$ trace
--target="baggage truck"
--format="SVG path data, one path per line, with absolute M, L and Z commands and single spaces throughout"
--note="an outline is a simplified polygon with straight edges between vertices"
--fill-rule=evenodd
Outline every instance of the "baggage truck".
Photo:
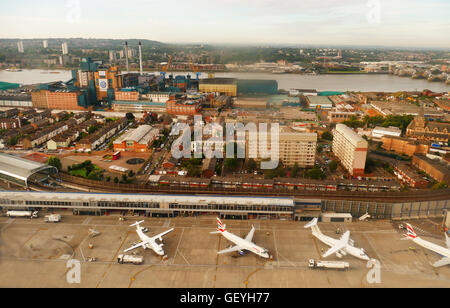
M 18 211 L 10 210 L 12 211 L 7 211 L 6 215 L 9 217 L 23 217 L 32 219 L 34 218 L 38 218 L 38 211 L 33 211 L 35 212 L 29 211 Z
M 127 255 L 120 254 L 117 259 L 119 264 L 132 264 L 139 265 L 143 264 L 144 260 L 145 259 L 141 256 L 137 256 Z
M 323 261 L 311 259 L 310 261 L 309 259 L 309 267 L 312 269 L 335 269 L 346 270 L 350 267 L 348 262 L 334 261 Z
M 45 222 L 47 223 L 51 222 L 55 223 L 59 223 L 60 222 L 62 217 L 61 216 L 60 214 L 53 214 L 49 215 L 46 215 L 45 218 Z

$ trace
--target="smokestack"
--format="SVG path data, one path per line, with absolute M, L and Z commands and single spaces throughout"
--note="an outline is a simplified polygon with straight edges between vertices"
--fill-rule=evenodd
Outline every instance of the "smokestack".
M 129 67 L 128 52 L 128 44 L 129 43 L 125 42 L 125 50 L 126 62 L 127 72 L 129 75 Z
M 140 41 L 139 43 L 139 50 L 140 66 L 140 73 L 141 77 L 143 75 L 143 71 L 142 56 L 142 45 Z

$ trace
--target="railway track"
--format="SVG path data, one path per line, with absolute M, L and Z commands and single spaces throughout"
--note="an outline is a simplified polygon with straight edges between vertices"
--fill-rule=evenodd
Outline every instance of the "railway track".
M 433 191 L 427 190 L 411 192 L 373 192 L 327 191 L 289 190 L 273 189 L 269 190 L 253 189 L 228 189 L 206 188 L 178 187 L 161 187 L 129 185 L 121 185 L 101 182 L 89 181 L 88 183 L 83 179 L 74 179 L 70 177 L 62 176 L 63 184 L 70 186 L 70 189 L 79 190 L 89 192 L 118 193 L 139 193 L 154 194 L 215 195 L 246 196 L 250 195 L 255 196 L 278 197 L 293 197 L 311 199 L 334 200 L 369 201 L 378 202 L 392 202 L 431 201 L 450 200 L 450 189 Z

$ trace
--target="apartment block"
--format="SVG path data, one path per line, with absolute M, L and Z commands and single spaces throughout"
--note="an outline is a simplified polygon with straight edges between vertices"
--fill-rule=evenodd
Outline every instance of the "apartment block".
M 317 146 L 318 136 L 316 133 L 308 133 L 298 132 L 286 127 L 281 127 L 279 135 L 279 158 L 283 165 L 291 168 L 297 164 L 300 167 L 313 167 L 315 164 L 315 158 Z M 259 142 L 250 142 L 250 140 L 255 140 L 247 132 L 246 139 L 246 158 L 252 158 L 258 161 L 264 158 L 259 149 Z M 270 155 L 271 147 L 271 136 L 270 129 L 267 138 L 267 144 L 268 152 Z
M 363 175 L 364 173 L 368 150 L 368 142 L 344 124 L 337 124 L 336 129 L 332 131 L 334 136 L 333 143 L 333 152 L 340 160 L 342 164 L 352 176 L 356 176 Z

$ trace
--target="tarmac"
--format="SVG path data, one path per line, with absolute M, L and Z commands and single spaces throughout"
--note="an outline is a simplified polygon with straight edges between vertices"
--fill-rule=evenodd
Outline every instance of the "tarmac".
M 336 229 L 349 230 L 356 246 L 364 248 L 369 256 L 380 261 L 381 269 L 378 283 L 370 283 L 367 277 L 370 270 L 366 262 L 347 255 L 340 259 L 334 256 L 325 259 L 350 262 L 350 269 L 346 271 L 309 269 L 308 264 L 309 259 L 319 260 L 328 247 L 313 237 L 310 230 L 303 228 L 306 223 L 300 222 L 273 220 L 257 220 L 247 221 L 225 220 L 229 231 L 243 237 L 249 232 L 252 224 L 256 227 L 254 242 L 270 251 L 274 260 L 265 260 L 251 253 L 240 256 L 236 254 L 217 255 L 217 251 L 228 247 L 232 244 L 219 235 L 210 235 L 217 225 L 214 216 L 164 219 L 160 218 L 146 218 L 143 226 L 149 228 L 149 237 L 171 228 L 176 229 L 163 239 L 167 260 L 163 259 L 150 250 L 136 249 L 138 255 L 145 256 L 144 265 L 117 264 L 117 255 L 139 240 L 134 228 L 129 225 L 144 218 L 128 216 L 126 221 L 119 221 L 119 216 L 98 217 L 88 216 L 73 216 L 71 212 L 62 212 L 63 220 L 58 224 L 44 222 L 45 212 L 41 212 L 38 219 L 0 217 L 0 287 L 78 288 L 278 288 L 329 287 L 333 288 L 436 287 L 450 287 L 450 266 L 434 269 L 430 264 L 441 258 L 433 252 L 426 250 L 409 241 L 403 241 L 402 230 L 389 221 L 376 221 L 344 223 L 318 223 L 324 234 L 337 238 Z M 436 222 L 425 220 L 411 222 L 420 225 L 418 235 L 445 247 L 444 235 L 436 232 Z M 81 261 L 80 283 L 70 284 L 67 277 L 72 268 L 66 265 L 71 258 Z M 90 229 L 100 232 L 99 236 L 91 237 Z M 96 258 L 96 262 L 89 262 L 89 258 Z

